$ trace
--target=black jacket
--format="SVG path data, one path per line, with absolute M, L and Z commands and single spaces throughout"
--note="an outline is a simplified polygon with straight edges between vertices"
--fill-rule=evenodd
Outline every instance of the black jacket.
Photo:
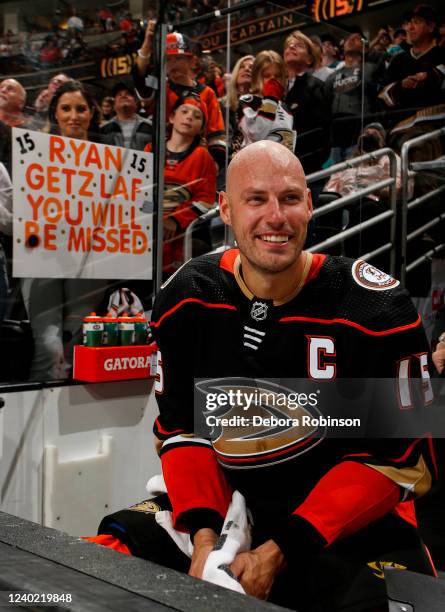
M 328 157 L 330 149 L 330 120 L 331 112 L 326 93 L 325 84 L 320 80 L 307 73 L 296 78 L 294 84 L 288 92 L 284 100 L 294 116 L 294 128 L 297 132 L 297 139 L 295 151 L 301 162 L 306 174 L 319 170 Z

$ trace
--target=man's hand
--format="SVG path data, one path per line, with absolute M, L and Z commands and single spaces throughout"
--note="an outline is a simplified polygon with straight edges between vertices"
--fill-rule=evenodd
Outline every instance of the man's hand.
M 286 565 L 284 557 L 280 549 L 273 540 L 269 540 L 252 551 L 237 555 L 230 568 L 241 584 L 247 593 L 261 599 L 267 599 L 271 590 L 276 576 L 284 569 Z
M 51 95 L 48 89 L 44 89 L 38 96 L 35 101 L 34 105 L 37 112 L 42 112 L 46 110 L 51 100 Z
M 420 72 L 413 75 L 411 75 L 403 79 L 401 83 L 403 88 L 407 89 L 416 88 L 419 84 L 427 79 L 427 72 Z
M 442 375 L 445 365 L 445 339 L 440 339 L 436 346 L 435 350 L 432 354 L 432 359 L 438 373 Z M 442 338 L 443 334 L 439 337 Z
M 401 81 L 402 88 L 407 89 L 413 89 L 417 86 L 418 82 L 415 75 L 410 75 Z
M 154 32 L 155 32 L 156 20 L 149 20 L 147 26 L 145 33 L 144 40 L 139 51 L 136 61 L 137 69 L 140 74 L 144 74 L 147 67 L 149 63 L 152 52 Z
M 194 549 L 192 557 L 191 564 L 189 571 L 189 575 L 198 578 L 202 578 L 203 569 L 209 555 L 212 551 L 216 543 L 218 536 L 211 528 L 203 528 L 196 533 L 194 539 Z

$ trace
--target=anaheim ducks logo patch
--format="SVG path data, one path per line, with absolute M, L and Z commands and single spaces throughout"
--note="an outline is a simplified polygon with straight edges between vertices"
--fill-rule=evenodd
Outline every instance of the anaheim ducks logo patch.
M 370 567 L 374 576 L 384 580 L 385 576 L 384 575 L 384 571 L 385 567 L 389 567 L 401 570 L 406 570 L 407 568 L 406 566 L 390 561 L 376 561 L 367 563 L 368 567 Z
M 400 284 L 399 281 L 388 274 L 376 268 L 370 264 L 362 260 L 356 260 L 352 267 L 352 275 L 357 284 L 365 288 L 376 291 L 386 290 L 395 288 Z
M 161 511 L 161 507 L 155 502 L 151 500 L 145 500 L 130 507 L 129 510 L 141 512 L 148 514 L 153 514 Z

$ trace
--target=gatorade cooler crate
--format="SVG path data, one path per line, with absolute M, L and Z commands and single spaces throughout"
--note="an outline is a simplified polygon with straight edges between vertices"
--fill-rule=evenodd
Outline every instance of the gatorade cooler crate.
M 73 379 L 81 381 L 90 382 L 103 382 L 134 379 L 148 378 L 156 375 L 156 343 L 148 345 L 117 346 L 103 347 L 89 347 L 82 345 L 75 345 L 74 352 Z

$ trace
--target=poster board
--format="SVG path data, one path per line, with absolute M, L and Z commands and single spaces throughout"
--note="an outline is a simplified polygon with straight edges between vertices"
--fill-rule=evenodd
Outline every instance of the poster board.
M 18 128 L 13 128 L 13 275 L 17 277 L 48 278 L 127 279 L 151 279 L 153 275 L 153 154 Z

